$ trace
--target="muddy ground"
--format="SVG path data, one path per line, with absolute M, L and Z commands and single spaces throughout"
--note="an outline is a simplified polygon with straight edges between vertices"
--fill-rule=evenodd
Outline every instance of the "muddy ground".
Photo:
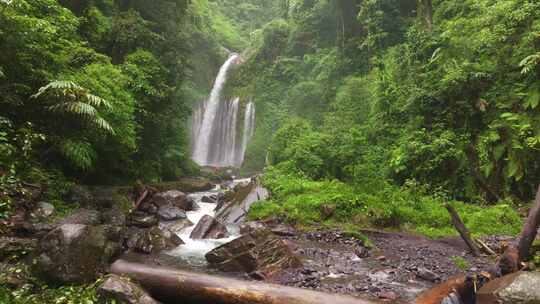
M 486 257 L 473 257 L 469 252 L 464 242 L 458 237 L 439 240 L 431 240 L 424 237 L 407 234 L 375 231 L 362 231 L 373 242 L 374 248 L 368 250 L 362 241 L 349 237 L 338 231 L 303 232 L 292 232 L 283 237 L 290 242 L 295 253 L 302 257 L 305 267 L 288 270 L 273 279 L 275 283 L 335 293 L 355 295 L 362 298 L 392 303 L 409 303 L 421 292 L 451 277 L 468 271 L 473 272 L 485 270 L 494 262 Z M 508 238 L 490 238 L 488 243 L 495 245 Z

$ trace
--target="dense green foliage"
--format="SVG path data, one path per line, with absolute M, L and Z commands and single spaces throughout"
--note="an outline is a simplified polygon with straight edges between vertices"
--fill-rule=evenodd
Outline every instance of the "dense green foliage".
M 432 192 L 443 192 L 450 197 L 471 202 L 495 202 L 507 198 L 527 200 L 533 197 L 540 178 L 540 169 L 537 156 L 540 131 L 538 127 L 540 96 L 540 67 L 538 57 L 540 45 L 540 5 L 535 1 L 520 0 L 444 1 L 423 1 L 372 0 L 368 1 L 292 1 L 288 18 L 270 22 L 252 41 L 246 64 L 236 72 L 229 86 L 233 95 L 254 96 L 258 111 L 257 132 L 248 152 L 248 166 L 261 167 L 265 159 L 263 154 L 269 148 L 269 159 L 273 165 L 289 159 L 295 169 L 314 179 L 333 178 L 352 184 L 372 182 L 374 177 L 397 185 L 403 185 L 411 181 L 424 185 Z M 302 127 L 297 137 L 291 137 L 291 132 Z M 272 143 L 265 140 L 275 134 Z

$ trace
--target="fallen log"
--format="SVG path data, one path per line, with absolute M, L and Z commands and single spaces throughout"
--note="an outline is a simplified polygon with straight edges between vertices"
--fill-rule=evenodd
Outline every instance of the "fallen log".
M 447 203 L 445 206 L 449 213 L 452 219 L 452 222 L 456 229 L 459 233 L 471 251 L 474 256 L 480 256 L 480 251 L 478 247 L 471 237 L 470 233 L 459 216 L 457 212 L 454 207 Z
M 157 299 L 166 303 L 181 303 L 203 304 L 207 303 L 218 304 L 346 304 L 373 304 L 371 302 L 356 298 L 347 296 L 329 294 L 308 290 L 277 285 L 246 281 L 223 277 L 196 273 L 129 262 L 122 260 L 118 260 L 111 267 L 111 273 L 127 276 L 137 281 Z

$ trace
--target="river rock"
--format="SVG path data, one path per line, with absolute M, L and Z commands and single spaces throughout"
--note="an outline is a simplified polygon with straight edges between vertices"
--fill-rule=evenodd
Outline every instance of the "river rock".
M 102 219 L 103 223 L 110 225 L 117 226 L 122 226 L 126 225 L 126 216 L 124 212 L 118 207 L 113 207 L 111 208 L 106 210 L 102 212 Z
M 87 206 L 91 204 L 93 202 L 94 198 L 91 192 L 86 186 L 78 185 L 74 185 L 69 189 L 67 194 L 65 198 L 66 201 L 71 203 L 78 204 L 81 206 Z
M 183 241 L 176 234 L 165 228 L 161 229 L 158 227 L 153 227 L 149 229 L 144 229 L 130 228 L 128 231 L 128 238 L 126 241 L 126 246 L 127 248 L 141 253 L 148 254 L 156 253 L 163 250 L 169 250 L 183 244 Z
M 56 227 L 67 224 L 78 225 L 97 225 L 101 224 L 102 218 L 101 220 L 101 215 L 99 211 L 91 209 L 87 209 L 81 208 L 83 209 L 78 209 L 62 219 L 59 220 L 55 225 Z
M 157 193 L 153 198 L 153 202 L 159 207 L 167 205 L 171 205 L 179 208 L 185 211 L 192 211 L 196 209 L 196 205 L 194 201 L 181 191 L 172 190 L 165 192 Z
M 159 302 L 154 299 L 143 289 L 138 285 L 126 278 L 115 275 L 109 275 L 101 285 L 97 289 L 99 295 L 107 299 L 113 299 L 119 303 L 134 304 L 159 304 Z
M 158 220 L 156 216 L 155 215 L 143 213 L 144 212 L 135 211 L 129 215 L 128 220 L 127 222 L 128 226 L 133 226 L 141 228 L 148 228 L 154 226 L 158 224 Z
M 38 202 L 36 206 L 32 212 L 31 213 L 31 217 L 38 219 L 46 219 L 53 215 L 55 211 L 55 207 L 51 204 L 46 202 Z
M 169 205 L 165 205 L 159 207 L 157 214 L 161 220 L 166 221 L 171 221 L 179 219 L 186 219 L 186 212 L 177 207 Z
M 517 272 L 490 282 L 480 289 L 477 295 L 477 304 L 536 304 L 540 303 L 540 273 L 536 272 Z
M 109 241 L 107 234 L 107 230 L 102 226 L 93 226 L 77 224 L 64 224 L 49 233 L 40 241 L 39 248 L 39 255 L 36 266 L 39 273 L 45 278 L 53 282 L 66 283 L 84 283 L 93 282 L 105 269 L 113 257 L 117 255 L 121 248 L 116 242 Z
M 214 218 L 208 215 L 204 215 L 201 219 L 197 225 L 192 232 L 190 236 L 191 239 L 218 239 L 225 238 L 229 236 L 229 234 L 226 227 Z
M 208 203 L 213 203 L 213 204 L 217 203 L 217 197 L 213 198 L 208 196 L 204 196 L 201 198 L 201 202 Z
M 186 228 L 195 225 L 189 219 L 185 218 L 186 219 L 179 219 L 174 221 L 160 222 L 160 228 L 164 229 L 165 228 L 169 230 L 174 233 L 179 233 Z
M 252 204 L 258 201 L 266 199 L 269 195 L 269 192 L 265 188 L 261 186 L 259 181 L 255 179 L 246 185 L 242 184 L 237 185 L 233 191 L 226 194 L 224 200 L 227 202 L 222 205 L 215 208 L 219 210 L 215 217 L 223 223 L 232 224 L 240 223 L 244 221 L 249 210 Z
M 250 233 L 212 250 L 205 256 L 210 265 L 226 272 L 241 272 L 250 273 L 257 272 L 266 278 L 268 278 L 284 269 L 291 268 L 301 267 L 302 263 L 289 247 L 286 242 L 267 230 L 257 230 Z
M 139 205 L 138 210 L 141 211 L 151 214 L 157 214 L 158 210 L 158 207 L 153 203 L 146 201 L 144 201 Z

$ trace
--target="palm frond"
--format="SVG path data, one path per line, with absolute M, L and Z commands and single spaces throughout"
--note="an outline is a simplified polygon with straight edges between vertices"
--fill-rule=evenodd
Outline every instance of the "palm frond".
M 63 102 L 48 107 L 49 110 L 55 112 L 81 115 L 85 115 L 91 117 L 97 115 L 97 110 L 92 106 L 88 104 L 81 102 Z
M 87 100 L 88 104 L 93 105 L 91 106 L 99 107 L 103 106 L 108 109 L 110 109 L 112 106 L 108 101 L 102 98 L 92 94 L 87 93 L 85 96 Z
M 37 98 L 46 93 L 47 93 L 52 90 L 52 91 L 56 91 L 60 90 L 64 92 L 68 90 L 77 90 L 81 91 L 86 92 L 86 90 L 75 83 L 71 81 L 53 81 L 45 86 L 40 88 L 37 93 L 31 96 L 33 98 Z
M 104 119 L 98 116 L 97 116 L 92 119 L 92 122 L 100 128 L 100 129 L 104 130 L 113 135 L 115 134 L 115 132 L 111 125 Z
M 77 141 L 68 139 L 64 141 L 60 144 L 60 151 L 65 158 L 77 168 L 86 171 L 93 168 L 96 158 L 96 153 L 91 144 L 87 142 L 83 141 Z

